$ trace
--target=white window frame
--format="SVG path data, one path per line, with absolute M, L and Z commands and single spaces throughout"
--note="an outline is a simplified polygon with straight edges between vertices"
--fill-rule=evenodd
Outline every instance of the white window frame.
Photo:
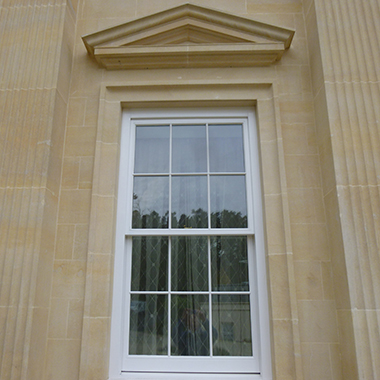
M 255 110 L 251 108 L 207 108 L 189 109 L 172 108 L 174 109 L 123 109 L 121 141 L 120 146 L 120 170 L 119 179 L 115 252 L 115 261 L 111 331 L 110 370 L 110 380 L 153 378 L 178 379 L 194 378 L 201 379 L 256 379 L 267 380 L 272 379 L 269 325 L 268 300 L 262 208 L 262 192 L 261 194 L 258 136 L 256 124 Z M 251 310 L 252 322 L 252 331 L 258 350 L 258 354 L 256 358 L 259 370 L 254 373 L 243 373 L 231 372 L 215 373 L 206 365 L 206 370 L 181 373 L 181 364 L 168 373 L 165 366 L 160 367 L 161 357 L 152 357 L 148 358 L 155 367 L 154 371 L 137 371 L 133 365 L 128 368 L 123 369 L 123 357 L 125 316 L 129 314 L 129 304 L 124 293 L 130 263 L 126 259 L 129 241 L 126 237 L 134 235 L 141 235 L 142 230 L 135 230 L 131 228 L 132 189 L 133 185 L 131 176 L 134 157 L 134 150 L 130 148 L 134 142 L 134 128 L 131 127 L 135 120 L 144 120 L 177 119 L 183 121 L 185 117 L 198 121 L 212 118 L 218 120 L 228 118 L 228 121 L 244 120 L 247 124 L 244 146 L 246 153 L 245 157 L 247 178 L 247 209 L 250 221 L 247 229 L 229 229 L 228 234 L 253 236 L 248 239 L 251 248 L 256 253 L 251 257 L 256 261 L 249 265 L 250 279 L 257 279 L 257 283 L 249 285 L 254 287 L 252 294 L 257 294 L 257 299 L 250 305 L 258 305 L 258 314 Z M 223 230 L 210 228 L 186 230 L 190 235 L 219 235 Z M 210 358 L 182 358 L 179 363 L 184 360 L 210 363 Z M 228 368 L 228 361 L 236 358 L 222 357 L 211 365 L 218 365 L 218 361 Z M 148 234 L 169 235 L 167 230 L 159 229 Z M 170 230 L 170 235 L 184 235 L 184 230 Z M 253 358 L 241 358 L 248 361 Z M 253 193 L 252 197 L 248 196 L 249 192 Z

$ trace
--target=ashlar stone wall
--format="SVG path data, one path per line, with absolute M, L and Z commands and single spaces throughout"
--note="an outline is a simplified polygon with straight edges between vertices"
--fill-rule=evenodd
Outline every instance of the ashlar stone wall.
M 104 380 L 108 378 L 109 350 L 121 108 L 138 104 L 148 106 L 164 100 L 167 106 L 178 100 L 184 107 L 201 100 L 205 105 L 232 104 L 256 105 L 258 116 L 266 238 L 273 378 L 284 380 L 380 379 L 376 359 L 380 353 L 378 293 L 380 266 L 378 253 L 380 228 L 378 220 L 379 200 L 379 80 L 379 3 L 375 0 L 332 1 L 322 0 L 197 0 L 192 3 L 296 31 L 293 42 L 280 61 L 267 67 L 129 70 L 109 71 L 101 68 L 87 52 L 80 37 L 184 3 L 180 0 L 80 0 L 74 3 L 56 0 L 3 0 L 0 4 L 0 105 L 1 109 L 0 160 L 0 379 L 57 380 Z

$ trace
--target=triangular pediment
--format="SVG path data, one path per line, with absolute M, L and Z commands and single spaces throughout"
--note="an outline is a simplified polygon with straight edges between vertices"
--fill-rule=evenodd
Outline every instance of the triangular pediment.
M 111 28 L 82 37 L 89 54 L 93 56 L 101 66 L 110 69 L 133 69 L 183 67 L 216 67 L 269 65 L 279 60 L 286 49 L 290 47 L 294 31 L 209 9 L 189 4 L 184 5 L 145 17 Z

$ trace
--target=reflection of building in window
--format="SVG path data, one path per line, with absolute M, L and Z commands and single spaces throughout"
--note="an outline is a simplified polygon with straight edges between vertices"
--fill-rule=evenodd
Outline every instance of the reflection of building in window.
M 234 339 L 234 323 L 232 322 L 221 322 L 221 336 L 224 341 L 233 341 Z

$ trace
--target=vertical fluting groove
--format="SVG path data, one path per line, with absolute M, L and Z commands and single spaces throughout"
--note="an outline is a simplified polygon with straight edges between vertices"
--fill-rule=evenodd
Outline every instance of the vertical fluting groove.
M 8 9 L 7 9 L 2 6 L 0 8 L 0 20 L 5 20 L 0 23 L 0 46 L 2 46 L 2 54 L 0 54 L 0 67 L 5 67 L 5 59 L 7 59 L 7 52 L 5 48 L 6 44 L 6 36 L 7 24 L 5 21 L 7 19 Z M 0 89 L 4 88 L 3 87 L 3 76 L 4 74 L 2 69 L 0 72 Z
M 6 16 L 4 24 L 5 24 L 4 31 L 4 41 L 2 46 L 7 47 L 3 51 L 2 57 L 4 57 L 4 61 L 2 66 L 4 69 L 0 71 L 2 72 L 1 81 L 3 88 L 8 88 L 8 82 L 5 80 L 10 77 L 8 72 L 12 65 L 12 61 L 14 58 L 15 54 L 12 54 L 14 45 L 15 45 L 14 41 L 16 33 L 11 34 L 12 27 L 12 23 L 14 18 L 14 8 L 6 8 Z
M 58 1 L 52 4 L 41 5 L 36 2 L 32 5 L 26 0 L 17 5 L 10 3 L 7 8 L 0 8 L 2 20 L 0 28 L 5 33 L 0 35 L 5 52 L 0 58 L 1 66 L 5 68 L 0 75 L 0 81 L 2 120 L 0 161 L 2 170 L 0 180 L 0 190 L 2 194 L 0 208 L 3 221 L 0 230 L 1 251 L 5 253 L 0 258 L 0 274 L 1 328 L 4 333 L 4 339 L 0 348 L 0 378 L 9 380 L 18 379 L 22 376 L 26 379 L 34 298 L 38 259 L 41 241 L 41 231 L 44 212 L 44 197 L 46 190 L 52 126 L 52 117 L 54 110 L 65 8 Z
M 354 331 L 359 374 L 360 378 L 376 378 L 377 374 L 375 353 L 379 351 L 379 342 L 371 331 L 379 329 L 379 314 L 380 296 L 377 291 L 380 287 L 380 259 L 378 253 L 380 241 L 380 223 L 377 219 L 380 205 L 379 171 L 380 153 L 379 111 L 378 106 L 380 98 L 378 62 L 380 58 L 379 42 L 380 38 L 378 20 L 380 16 L 380 2 L 358 0 L 350 2 L 339 0 L 333 2 L 322 0 L 320 22 L 327 35 L 321 34 L 323 43 L 322 50 L 326 71 L 334 73 L 331 78 L 326 79 L 327 96 L 330 101 L 332 138 L 334 157 L 338 170 L 347 171 L 348 181 L 342 180 L 337 183 L 342 220 L 342 226 L 348 267 L 349 285 L 351 293 L 352 308 L 358 308 L 354 313 Z
M 364 306 L 375 305 L 375 295 L 373 279 L 374 273 L 373 267 L 370 265 L 371 243 L 371 236 L 376 234 L 373 228 L 372 218 L 368 218 L 368 208 L 366 204 L 369 198 L 365 196 L 368 192 L 368 187 L 364 186 L 363 188 L 350 188 L 349 190 L 351 201 L 355 206 L 354 220 L 355 230 L 358 236 L 359 250 L 352 253 L 359 256 L 359 252 L 368 253 L 356 258 L 359 268 L 359 276 L 360 286 L 363 290 Z M 345 84 L 343 85 L 352 92 L 351 103 L 349 110 L 352 115 L 351 119 L 355 118 L 349 123 L 348 127 L 352 131 L 354 151 L 358 155 L 357 160 L 362 163 L 359 168 L 358 177 L 364 177 L 359 179 L 359 185 L 364 185 L 370 183 L 370 175 L 367 170 L 370 170 L 370 163 L 364 151 L 364 145 L 371 145 L 366 136 L 368 121 L 367 114 L 360 111 L 360 100 L 364 97 L 361 84 L 356 85 L 352 82 L 351 85 Z M 371 76 L 370 69 L 363 57 L 370 55 L 369 49 L 366 45 L 363 33 L 363 29 L 358 27 L 363 20 L 360 11 L 357 6 L 357 2 L 351 2 L 342 14 L 343 23 L 347 19 L 350 25 L 345 28 L 346 33 L 343 34 L 343 40 L 348 43 L 347 36 L 353 43 L 353 58 L 351 62 L 356 64 L 363 69 L 358 71 L 359 78 L 352 78 L 360 81 L 364 80 L 368 81 Z M 345 90 L 348 101 L 350 93 Z M 345 3 L 339 2 L 343 9 Z M 359 113 L 362 117 L 359 123 Z
M 360 208 L 355 216 L 358 221 L 356 224 L 359 228 L 361 240 L 361 252 L 368 252 L 368 255 L 362 255 L 359 261 L 363 284 L 368 291 L 364 292 L 366 307 L 375 307 L 376 302 L 375 297 L 374 279 L 376 269 L 371 264 L 371 255 L 373 244 L 370 243 L 376 235 L 374 224 L 372 208 L 372 202 L 368 204 L 370 197 L 368 186 L 364 186 L 359 192 Z M 363 98 L 364 94 L 363 89 L 363 83 L 356 86 L 352 84 L 353 102 L 355 109 L 355 116 L 361 114 L 361 121 L 359 124 L 359 117 L 356 123 L 350 123 L 350 128 L 357 131 L 358 139 L 358 143 L 354 150 L 361 152 L 363 156 L 364 168 L 366 180 L 363 184 L 371 184 L 369 172 L 371 165 L 371 161 L 373 162 L 373 147 L 366 135 L 368 132 L 369 120 L 366 112 L 360 112 L 364 107 L 360 102 Z M 355 8 L 348 12 L 351 21 L 350 25 L 355 27 L 355 31 L 359 36 L 361 41 L 368 40 L 368 29 L 363 30 L 367 32 L 367 36 L 364 35 L 362 29 L 357 27 L 360 24 L 365 24 L 363 16 L 358 6 L 358 2 L 350 3 Z M 357 52 L 355 56 L 369 56 L 371 62 L 370 45 L 366 44 L 362 50 L 361 45 L 354 37 L 354 47 L 353 51 Z M 366 70 L 365 75 L 365 79 L 370 78 L 369 69 L 365 60 L 362 64 Z M 369 153 L 372 157 L 368 157 L 365 153 L 365 146 L 370 146 Z M 364 225 L 361 221 L 361 217 L 363 217 Z M 372 276 L 367 276 L 369 272 Z
M 363 10 L 363 20 L 365 21 L 363 27 L 366 27 L 367 34 L 370 38 L 368 39 L 372 56 L 372 62 L 374 70 L 374 77 L 369 79 L 371 81 L 379 81 L 378 63 L 380 60 L 380 29 L 378 21 L 380 18 L 380 13 L 378 0 L 373 7 L 372 1 L 362 1 L 361 6 Z M 369 29 L 372 28 L 375 32 L 371 34 Z

